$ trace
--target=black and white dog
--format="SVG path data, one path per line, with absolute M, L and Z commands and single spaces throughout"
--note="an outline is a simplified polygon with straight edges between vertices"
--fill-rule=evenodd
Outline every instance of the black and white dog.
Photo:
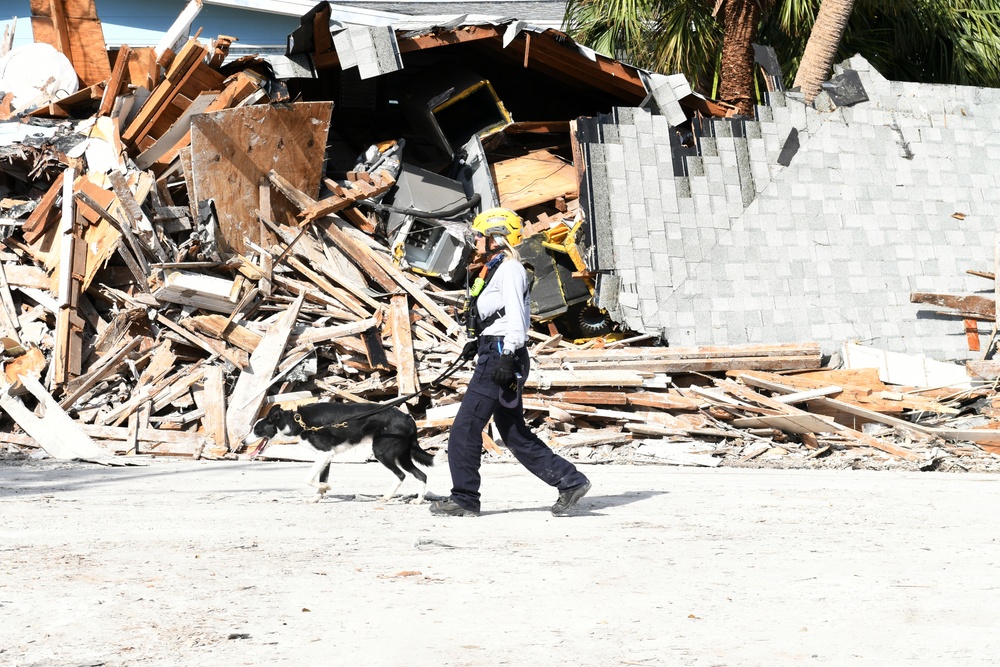
M 416 424 L 412 417 L 394 408 L 388 408 L 369 415 L 373 408 L 371 404 L 356 403 L 346 404 L 325 402 L 303 406 L 294 411 L 275 407 L 263 418 L 257 421 L 243 442 L 247 445 L 260 441 L 252 456 L 259 454 L 270 439 L 278 435 L 297 437 L 317 450 L 318 455 L 306 482 L 318 490 L 312 502 L 318 502 L 330 488 L 328 482 L 331 460 L 335 455 L 358 445 L 366 438 L 370 438 L 374 457 L 399 479 L 380 500 L 387 501 L 393 497 L 405 479 L 404 469 L 423 484 L 413 504 L 422 503 L 427 491 L 427 475 L 413 463 L 431 467 L 434 462 L 433 456 L 419 447 Z

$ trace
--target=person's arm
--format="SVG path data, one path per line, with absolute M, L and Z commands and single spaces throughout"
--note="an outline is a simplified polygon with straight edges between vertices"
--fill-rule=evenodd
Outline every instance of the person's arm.
M 524 321 L 524 297 L 527 287 L 527 277 L 524 268 L 514 260 L 508 260 L 501 266 L 496 277 L 502 280 L 500 287 L 507 324 L 504 334 L 503 353 L 513 354 L 516 350 L 524 345 L 526 340 L 527 325 Z

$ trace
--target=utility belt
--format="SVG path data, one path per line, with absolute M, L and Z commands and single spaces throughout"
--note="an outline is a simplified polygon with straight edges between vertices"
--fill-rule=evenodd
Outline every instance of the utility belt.
M 479 336 L 478 341 L 486 343 L 492 345 L 496 343 L 502 343 L 505 337 L 496 335 L 486 335 L 484 336 Z M 516 352 L 523 348 L 524 346 L 514 351 Z

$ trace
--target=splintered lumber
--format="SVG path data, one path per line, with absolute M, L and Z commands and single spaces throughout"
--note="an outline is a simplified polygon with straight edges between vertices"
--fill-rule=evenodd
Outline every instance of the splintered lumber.
M 640 393 L 630 395 L 624 392 L 604 391 L 576 391 L 570 390 L 545 394 L 533 393 L 526 393 L 522 396 L 525 400 L 532 399 L 577 404 L 602 405 L 629 405 L 629 397 Z
M 226 422 L 226 405 L 225 380 L 223 369 L 218 366 L 210 366 L 205 371 L 202 391 L 195 394 L 196 400 L 200 397 L 202 401 L 201 406 L 205 413 L 203 422 L 206 433 L 212 440 L 218 449 L 220 454 L 224 454 L 228 449 L 228 444 Z
M 127 427 L 106 426 L 82 424 L 80 430 L 84 436 L 102 443 L 107 449 L 106 453 L 113 453 L 123 454 L 135 449 L 140 453 L 147 455 L 172 456 L 197 456 L 202 452 L 208 439 L 204 434 L 163 429 L 139 428 L 133 432 Z M 111 459 L 116 465 L 127 465 L 127 460 L 117 462 Z M 138 447 L 132 447 L 129 442 L 138 443 Z
M 413 351 L 413 343 L 410 325 L 410 314 L 407 297 L 403 295 L 394 295 L 391 299 L 391 305 L 389 311 L 389 320 L 391 324 L 391 332 L 396 362 L 396 373 L 399 396 L 411 394 L 420 389 Z
M 327 186 L 333 191 L 333 195 L 316 202 L 305 208 L 299 214 L 303 222 L 310 222 L 322 217 L 344 210 L 362 200 L 378 196 L 388 191 L 396 182 L 388 172 L 383 170 L 371 176 L 373 182 L 369 184 L 362 181 L 350 182 L 342 186 L 330 181 L 326 181 Z
M 911 303 L 925 303 L 953 309 L 963 313 L 972 315 L 979 319 L 994 321 L 996 317 L 996 304 L 993 298 L 972 295 L 962 296 L 945 294 L 912 292 L 910 296 Z
M 223 340 L 247 352 L 252 354 L 262 339 L 261 335 L 241 325 L 229 322 L 226 317 L 219 315 L 206 315 L 187 318 L 180 321 L 180 325 L 193 331 L 206 334 L 218 339 Z
M 22 226 L 22 231 L 25 243 L 32 244 L 43 235 L 48 226 L 56 220 L 56 209 L 55 204 L 62 192 L 63 180 L 67 172 L 61 172 L 53 181 L 44 195 Z
M 294 334 L 290 340 L 290 345 L 297 347 L 305 345 L 315 345 L 335 340 L 342 337 L 355 336 L 378 325 L 373 317 L 366 319 L 335 326 L 311 328 L 299 334 Z
M 20 346 L 21 342 L 19 334 L 20 326 L 17 310 L 15 306 L 3 263 L 0 261 L 0 324 L 4 331 L 4 335 L 10 338 Z
M 77 378 L 72 391 L 60 401 L 60 407 L 67 410 L 71 409 L 77 400 L 110 373 L 114 372 L 126 355 L 136 349 L 142 342 L 144 338 L 140 336 L 135 336 L 130 340 L 120 345 L 117 351 L 106 356 L 91 366 L 87 373 Z
M 579 184 L 573 164 L 564 160 L 547 150 L 532 151 L 525 156 L 494 162 L 490 167 L 497 189 L 502 207 L 518 211 L 562 197 L 576 199 L 579 195 Z
M 128 45 L 122 45 L 117 53 L 114 67 L 111 72 L 107 87 L 105 89 L 101 103 L 96 116 L 106 116 L 110 114 L 114 106 L 117 97 L 121 94 L 127 82 L 128 68 L 128 63 L 132 50 Z
M 386 291 L 395 292 L 397 287 L 401 287 L 433 317 L 445 326 L 447 334 L 451 334 L 461 329 L 458 323 L 451 317 L 421 289 L 414 285 L 413 281 L 399 269 L 378 253 L 370 250 L 336 225 L 330 225 L 324 230 L 330 239 L 354 262 Z M 274 170 L 267 174 L 270 181 L 301 209 L 306 208 L 315 202 Z M 455 350 L 461 349 L 457 343 L 448 341 L 449 346 Z
M 81 239 L 77 238 L 78 231 L 75 221 L 76 210 L 73 204 L 73 180 L 74 168 L 67 169 L 63 190 L 63 206 L 59 232 L 60 240 L 60 254 L 58 292 L 58 309 L 53 361 L 52 384 L 58 387 L 81 372 L 82 337 L 83 323 L 77 314 L 77 305 L 80 293 L 80 279 L 85 272 L 87 250 Z
M 249 433 L 265 400 L 265 393 L 283 356 L 289 336 L 298 316 L 299 311 L 304 301 L 304 294 L 300 294 L 293 303 L 270 328 L 250 358 L 247 368 L 242 371 L 231 394 L 226 415 L 227 438 L 232 451 L 237 451 L 241 447 L 243 438 Z
M 716 380 L 715 384 L 729 393 L 745 400 L 751 401 L 780 412 L 780 416 L 809 420 L 809 427 L 815 429 L 811 432 L 825 432 L 846 435 L 863 444 L 909 461 L 918 461 L 921 457 L 916 453 L 889 443 L 885 443 L 873 437 L 835 422 L 827 422 L 806 411 L 787 405 L 758 393 L 744 386 L 729 380 Z M 766 424 L 790 432 L 802 432 L 794 430 L 803 428 L 802 423 L 784 422 L 779 421 Z M 778 426 L 781 422 L 785 426 Z
M 382 268 L 375 260 L 374 253 L 368 250 L 364 245 L 352 238 L 335 224 L 330 224 L 325 227 L 324 231 L 327 237 L 366 275 L 381 287 L 384 291 L 395 292 L 397 286 L 393 279 Z M 273 169 L 267 176 L 271 183 L 295 206 L 301 210 L 305 210 L 316 203 L 309 195 L 303 192 L 287 179 Z
M 10 394 L 11 385 L 5 382 L 0 388 L 0 405 L 7 414 L 53 458 L 68 460 L 81 460 L 106 465 L 124 465 L 112 458 L 109 452 L 98 446 L 62 409 L 37 380 L 30 376 L 20 375 L 18 380 L 39 402 L 42 407 L 44 417 L 38 417 L 17 398 Z
M 371 255 L 383 270 L 387 273 L 433 317 L 445 327 L 447 334 L 452 335 L 461 329 L 460 325 L 450 316 L 421 289 L 415 285 L 412 279 L 395 266 L 387 259 L 375 253 Z M 462 348 L 455 342 L 449 339 L 446 342 L 452 350 L 456 351 Z
M 190 195 L 192 201 L 215 200 L 223 250 L 245 253 L 245 239 L 260 244 L 261 235 L 256 213 L 260 204 L 258 187 L 272 169 L 286 178 L 296 189 L 315 196 L 319 191 L 323 161 L 332 110 L 332 102 L 309 102 L 283 106 L 255 105 L 195 115 L 191 124 L 191 149 L 194 189 Z M 275 222 L 287 224 L 295 220 L 295 210 L 278 197 L 270 202 Z
M 871 381 L 868 386 L 845 384 L 836 386 L 840 391 L 828 396 L 839 404 L 849 404 L 867 412 L 899 414 L 905 410 L 917 410 L 947 414 L 954 414 L 955 410 L 932 400 L 918 396 L 906 395 L 890 392 L 888 387 L 879 380 L 877 369 L 862 369 L 868 372 L 863 376 L 858 374 L 861 369 L 854 371 L 832 371 L 816 373 L 789 375 L 777 375 L 760 371 L 732 371 L 729 375 L 744 378 L 745 383 L 787 394 L 813 391 L 828 390 L 832 382 L 823 381 L 828 377 L 832 380 L 838 377 L 851 382 Z M 821 397 L 806 397 L 807 401 Z M 823 403 L 832 407 L 833 403 Z
M 537 363 L 540 368 L 573 368 L 585 366 L 589 369 L 627 369 L 668 373 L 721 371 L 741 369 L 778 370 L 790 370 L 820 368 L 822 361 L 819 343 L 785 344 L 769 346 L 757 345 L 718 347 L 667 347 L 571 350 L 559 349 L 538 358 Z
M 35 42 L 42 42 L 50 44 L 67 57 L 85 87 L 107 80 L 112 74 L 100 20 L 96 12 L 94 0 L 30 0 L 32 30 Z
M 141 108 L 121 134 L 123 142 L 132 147 L 132 152 L 137 154 L 139 145 L 152 130 L 154 124 L 164 115 L 175 98 L 180 94 L 181 88 L 201 65 L 207 52 L 196 39 L 190 39 L 174 59 L 164 77 L 145 101 Z

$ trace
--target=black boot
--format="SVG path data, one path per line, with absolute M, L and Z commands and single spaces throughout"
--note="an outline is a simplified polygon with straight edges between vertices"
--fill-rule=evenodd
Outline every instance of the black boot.
M 456 516 L 478 516 L 480 512 L 465 508 L 455 502 L 450 497 L 443 500 L 431 503 L 430 508 L 430 512 L 435 515 Z
M 567 516 L 570 509 L 574 507 L 588 492 L 591 488 L 591 484 L 588 480 L 583 483 L 560 492 L 559 496 L 555 504 L 552 506 L 551 511 L 554 516 Z

